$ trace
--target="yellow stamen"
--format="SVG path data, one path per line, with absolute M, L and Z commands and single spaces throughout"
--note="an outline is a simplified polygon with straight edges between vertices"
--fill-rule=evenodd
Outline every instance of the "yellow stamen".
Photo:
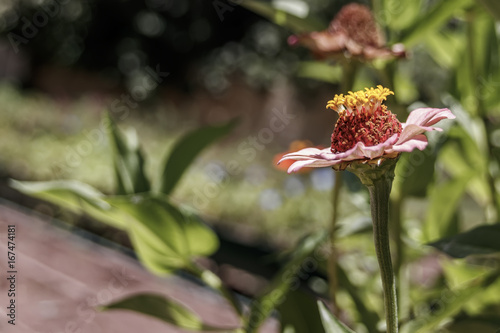
M 372 110 L 374 106 L 380 106 L 382 102 L 386 100 L 388 95 L 394 94 L 394 92 L 378 84 L 377 88 L 365 88 L 364 92 L 363 90 L 353 92 L 349 91 L 347 95 L 340 94 L 334 96 L 333 100 L 328 101 L 326 108 L 332 109 L 342 115 L 345 112 L 344 107 L 350 110 L 361 110 L 362 105 L 368 110 Z

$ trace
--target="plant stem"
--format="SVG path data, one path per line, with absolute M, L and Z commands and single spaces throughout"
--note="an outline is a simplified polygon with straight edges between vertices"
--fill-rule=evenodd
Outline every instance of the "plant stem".
M 328 259 L 328 266 L 329 288 L 330 299 L 332 306 L 332 313 L 336 316 L 338 316 L 339 311 L 336 300 L 336 294 L 338 286 L 337 269 L 337 254 L 335 246 L 336 232 L 336 223 L 338 215 L 338 207 L 339 197 L 341 186 L 341 174 L 339 171 L 335 171 L 335 181 L 334 188 L 332 194 L 332 221 L 331 221 L 329 237 L 330 241 L 330 253 Z
M 188 271 L 199 278 L 207 285 L 213 289 L 217 291 L 225 298 L 226 298 L 231 305 L 235 310 L 241 321 L 243 318 L 243 312 L 240 304 L 233 293 L 226 288 L 218 276 L 209 270 L 204 269 L 200 267 L 194 263 L 189 263 Z
M 370 194 L 371 208 L 371 212 L 373 223 L 373 228 L 375 248 L 380 270 L 382 283 L 384 294 L 384 301 L 386 314 L 387 332 L 392 333 L 398 332 L 398 320 L 397 303 L 395 278 L 391 260 L 389 232 L 388 226 L 389 210 L 389 199 L 392 183 L 391 177 L 383 177 L 378 179 L 374 179 L 371 185 L 367 185 Z

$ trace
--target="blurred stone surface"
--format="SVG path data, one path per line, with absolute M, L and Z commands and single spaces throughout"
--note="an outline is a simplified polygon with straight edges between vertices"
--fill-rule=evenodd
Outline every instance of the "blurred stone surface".
M 149 273 L 136 261 L 120 252 L 95 243 L 53 225 L 39 216 L 20 211 L 4 204 L 0 205 L 0 332 L 31 333 L 65 333 L 160 332 L 187 332 L 156 319 L 129 311 L 118 310 L 99 312 L 95 308 L 100 305 L 108 304 L 133 294 L 144 292 L 162 294 L 183 304 L 200 316 L 206 324 L 221 327 L 234 327 L 238 320 L 225 300 L 209 289 L 175 275 L 164 278 L 159 278 Z M 7 225 L 16 225 L 15 251 L 16 257 L 16 326 L 8 325 L 7 307 L 9 303 L 7 273 Z M 270 319 L 260 332 L 278 332 L 278 323 Z

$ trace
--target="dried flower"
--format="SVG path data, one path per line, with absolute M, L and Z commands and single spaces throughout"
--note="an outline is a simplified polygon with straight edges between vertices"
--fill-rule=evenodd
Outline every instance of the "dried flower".
M 378 58 L 406 57 L 404 46 L 401 44 L 394 44 L 391 49 L 386 47 L 385 39 L 375 21 L 369 8 L 363 5 L 352 3 L 343 7 L 331 22 L 327 30 L 322 31 L 290 36 L 287 42 L 291 45 L 301 45 L 307 47 L 320 59 L 331 57 L 341 56 L 356 57 L 367 60 Z
M 380 164 L 386 159 L 394 159 L 402 152 L 409 152 L 416 148 L 422 151 L 427 146 L 428 142 L 423 132 L 442 129 L 431 126 L 444 119 L 452 119 L 456 117 L 447 109 L 422 108 L 411 111 L 406 123 L 400 123 L 392 112 L 383 103 L 393 92 L 379 85 L 377 88 L 372 88 L 354 92 L 350 92 L 346 95 L 335 95 L 334 99 L 327 103 L 327 107 L 337 112 L 339 116 L 332 135 L 330 148 L 323 149 L 313 148 L 307 148 L 285 155 L 279 162 L 287 160 L 296 160 L 288 169 L 289 173 L 297 171 L 304 167 L 323 167 L 332 166 L 336 169 L 342 170 L 355 161 L 367 164 Z

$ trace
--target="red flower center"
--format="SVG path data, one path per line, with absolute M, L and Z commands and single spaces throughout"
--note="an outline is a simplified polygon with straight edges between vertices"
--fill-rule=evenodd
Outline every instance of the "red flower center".
M 384 142 L 395 134 L 399 134 L 402 130 L 402 126 L 393 113 L 385 109 L 385 106 L 380 106 L 372 112 L 366 112 L 350 114 L 344 114 L 340 116 L 335 126 L 331 139 L 331 151 L 334 153 L 344 152 L 354 147 L 359 142 L 363 142 L 365 146 L 374 146 Z

